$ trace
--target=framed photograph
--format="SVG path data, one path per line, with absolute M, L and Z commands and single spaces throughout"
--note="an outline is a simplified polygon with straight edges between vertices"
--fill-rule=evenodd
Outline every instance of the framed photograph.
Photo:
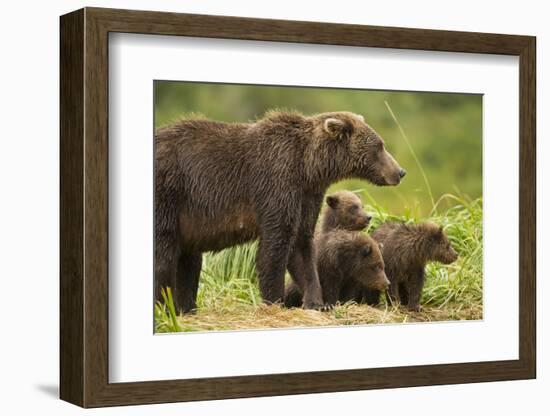
M 93 407 L 524 379 L 536 378 L 535 285 L 536 210 L 535 169 L 535 37 L 525 36 L 412 29 L 92 8 L 84 8 L 61 17 L 61 128 L 60 398 L 83 407 Z

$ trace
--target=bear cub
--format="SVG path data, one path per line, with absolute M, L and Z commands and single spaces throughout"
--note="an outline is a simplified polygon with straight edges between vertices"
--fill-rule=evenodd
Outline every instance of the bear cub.
M 425 278 L 425 267 L 428 262 L 435 261 L 445 264 L 453 263 L 458 257 L 442 227 L 432 222 L 426 222 L 415 225 L 408 225 L 392 222 L 381 224 L 372 234 L 372 238 L 383 244 L 382 253 L 385 265 L 385 271 L 390 281 L 389 296 L 392 302 L 398 301 L 412 311 L 420 311 L 420 300 Z M 372 303 L 378 303 L 380 291 L 365 290 L 364 296 Z
M 361 231 L 367 228 L 372 217 L 365 213 L 361 199 L 355 193 L 348 191 L 339 191 L 326 197 L 327 208 L 323 212 L 317 234 L 319 235 L 326 234 L 337 229 L 351 231 Z
M 314 249 L 316 264 L 325 304 L 332 306 L 341 299 L 341 293 L 349 292 L 349 287 L 356 287 L 369 288 L 375 290 L 385 290 L 389 284 L 388 280 L 384 272 L 384 264 L 379 245 L 370 237 L 360 232 L 368 226 L 371 217 L 363 211 L 362 200 L 350 191 L 340 191 L 326 198 L 327 205 L 316 231 L 314 241 Z M 302 306 L 302 294 L 295 282 L 290 282 L 287 286 L 285 292 L 285 307 Z

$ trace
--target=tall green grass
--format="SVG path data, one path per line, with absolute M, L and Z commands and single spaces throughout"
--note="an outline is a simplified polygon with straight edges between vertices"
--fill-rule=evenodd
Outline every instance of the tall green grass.
M 257 242 L 230 248 L 217 253 L 209 253 L 204 256 L 203 267 L 201 274 L 197 304 L 199 308 L 219 308 L 237 303 L 256 306 L 261 301 L 255 268 L 255 261 L 257 249 Z
M 179 324 L 177 319 L 177 315 L 172 295 L 171 288 L 168 287 L 162 290 L 163 302 L 157 301 L 154 308 L 155 326 L 155 332 L 180 332 L 182 329 Z

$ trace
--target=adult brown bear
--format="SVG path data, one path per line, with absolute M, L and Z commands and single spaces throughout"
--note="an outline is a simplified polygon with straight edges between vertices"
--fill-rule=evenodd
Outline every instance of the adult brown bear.
M 287 269 L 304 294 L 303 303 L 305 308 L 319 308 L 323 306 L 321 288 L 312 256 L 312 238 L 324 193 L 330 184 L 339 180 L 353 177 L 365 179 L 376 185 L 398 185 L 405 172 L 385 149 L 383 141 L 374 130 L 365 123 L 362 117 L 348 112 L 325 113 L 307 117 L 299 113 L 268 112 L 263 119 L 253 123 L 226 123 L 207 120 L 185 120 L 157 130 L 155 136 L 155 297 L 160 300 L 161 287 L 169 286 L 173 289 L 176 308 L 185 313 L 196 308 L 196 297 L 203 252 L 219 250 L 259 238 L 259 245 L 256 262 L 260 288 L 264 302 L 271 303 L 282 301 L 284 293 L 284 276 Z

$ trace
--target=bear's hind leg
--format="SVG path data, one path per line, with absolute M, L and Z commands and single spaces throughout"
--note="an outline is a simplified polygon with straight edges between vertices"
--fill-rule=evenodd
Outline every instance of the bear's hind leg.
M 155 240 L 155 300 L 163 303 L 162 290 L 170 287 L 173 292 L 176 293 L 175 280 L 177 264 L 177 255 L 179 251 L 179 247 L 172 233 L 161 233 L 157 232 Z
M 195 254 L 182 253 L 179 257 L 177 268 L 176 279 L 175 304 L 177 312 L 189 313 L 196 310 L 196 300 L 199 280 L 202 264 L 202 253 L 193 253 Z

